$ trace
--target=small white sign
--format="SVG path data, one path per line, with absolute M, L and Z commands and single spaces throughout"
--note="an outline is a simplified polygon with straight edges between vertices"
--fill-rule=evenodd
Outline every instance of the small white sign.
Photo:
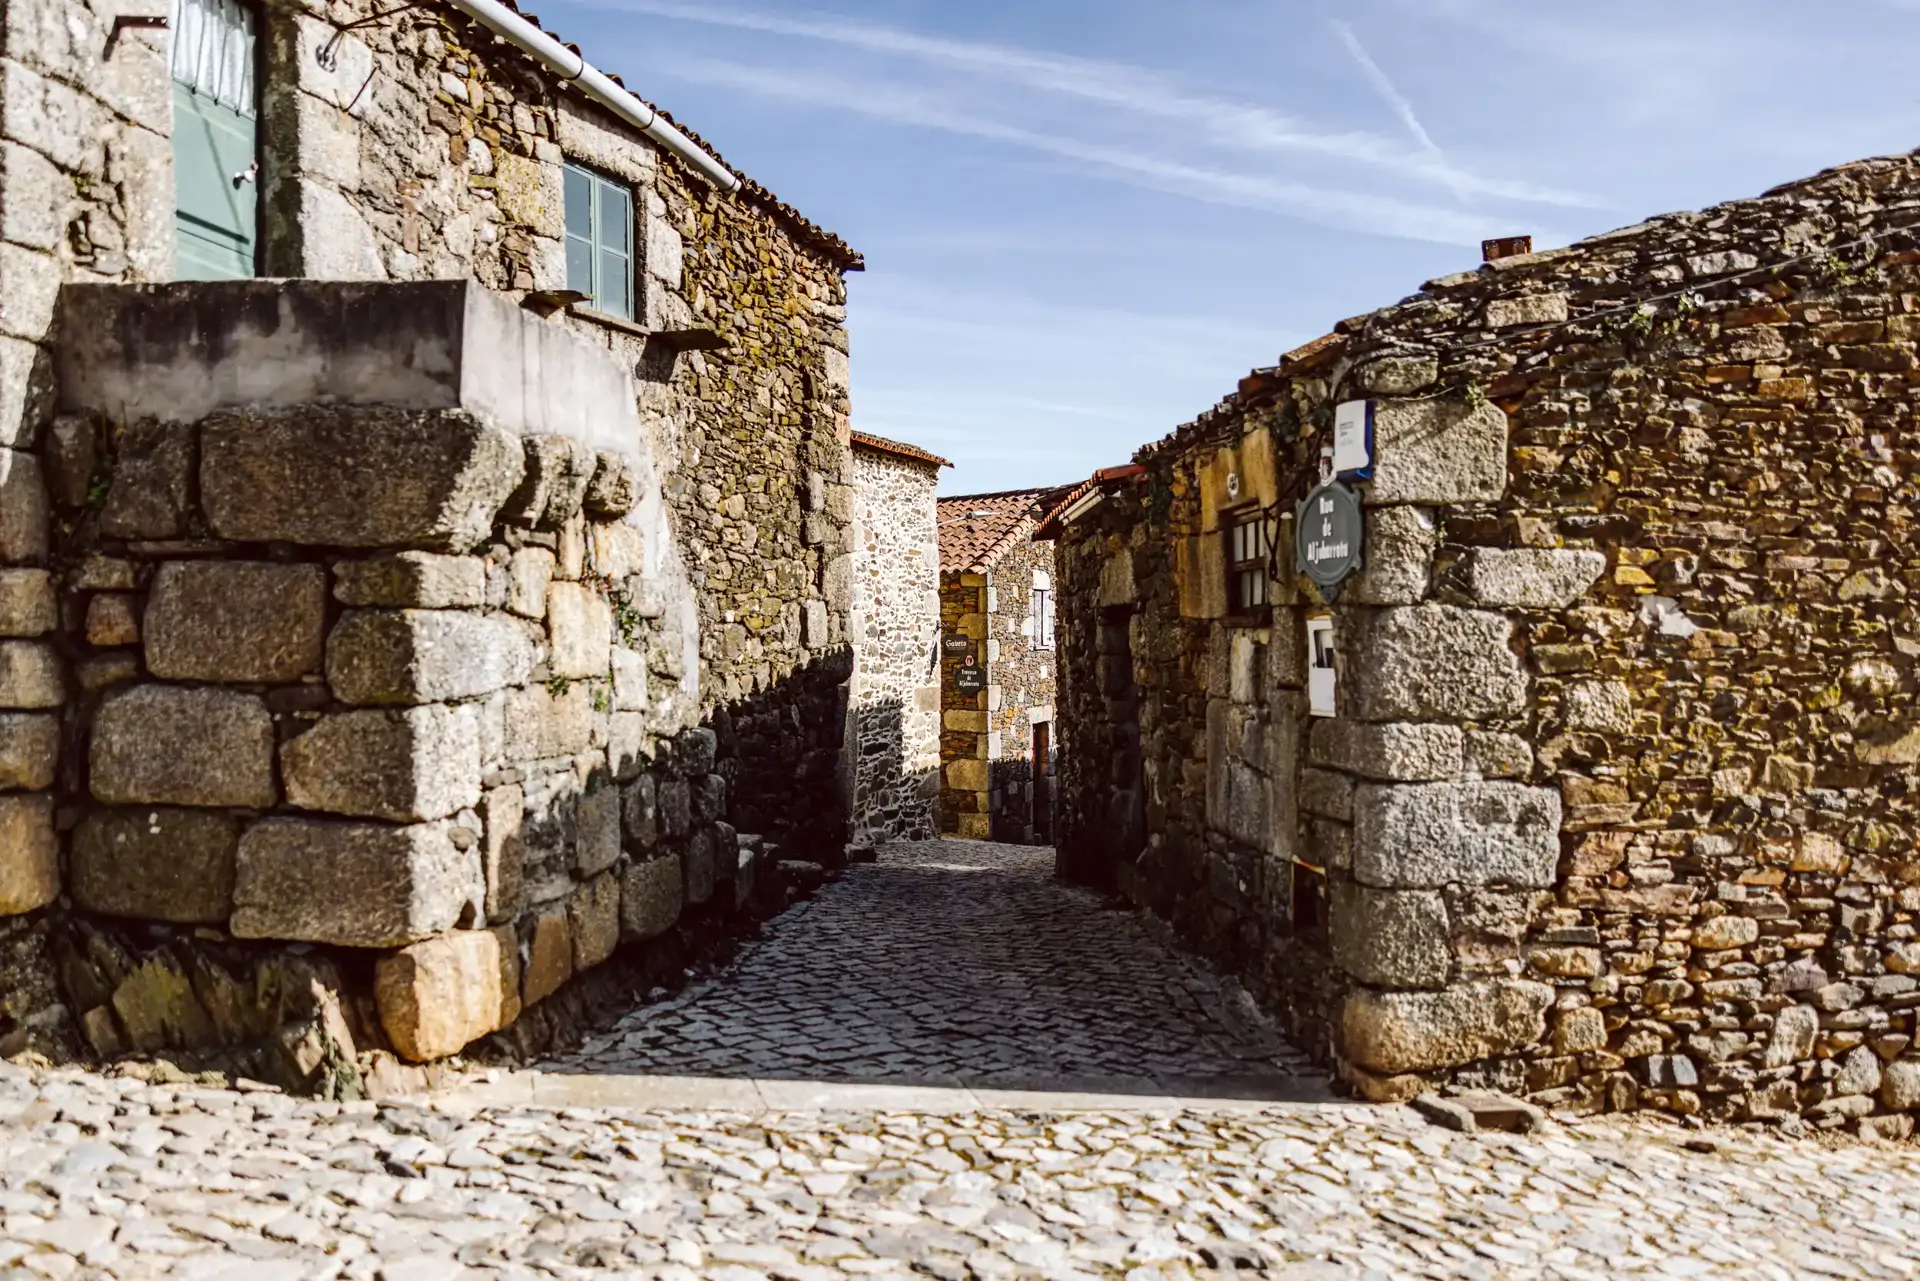
M 1317 616 L 1306 619 L 1309 709 L 1310 716 L 1336 717 L 1336 675 L 1332 618 L 1325 616 Z
M 1343 402 L 1336 407 L 1332 467 L 1336 473 L 1364 471 L 1372 465 L 1372 432 L 1373 402 L 1365 400 Z

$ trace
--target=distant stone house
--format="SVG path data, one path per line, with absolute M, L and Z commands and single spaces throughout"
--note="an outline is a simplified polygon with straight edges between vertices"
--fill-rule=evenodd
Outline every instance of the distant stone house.
M 762 854 L 838 860 L 849 830 L 842 755 L 851 675 L 854 479 L 844 278 L 861 258 L 506 3 L 442 0 L 400 7 L 356 0 L 309 8 L 200 0 L 135 13 L 68 0 L 8 0 L 0 16 L 0 952 L 0 1054 L 83 1035 L 98 1052 L 260 1039 L 298 1018 L 335 1048 L 431 1060 L 508 1023 L 537 1040 L 553 995 L 624 941 L 647 946 L 743 905 Z M 310 990 L 290 973 L 314 971 L 333 1008 L 155 1015 L 146 1002 L 218 972 L 246 992 Z M 305 1051 L 273 1070 L 311 1078 L 322 1060 Z
M 936 490 L 940 469 L 952 464 L 916 447 L 858 431 L 853 434 L 855 466 L 854 560 L 851 625 L 855 658 L 850 703 L 847 766 L 852 775 L 853 833 L 857 842 L 929 839 L 937 835 L 941 730 L 939 675 L 939 548 L 936 530 Z
M 1054 643 L 1053 548 L 1051 542 L 1034 542 L 1031 536 L 1054 490 L 1030 489 L 939 500 L 942 734 L 941 831 L 964 837 L 1018 843 L 1048 843 L 1052 829 Z
M 1220 405 L 1093 483 L 1039 532 L 1058 543 L 1061 761 L 1056 836 L 1063 875 L 1125 892 L 1248 983 L 1366 1097 L 1395 1100 L 1446 1085 L 1492 1088 L 1578 1112 L 1643 1108 L 1743 1122 L 1784 1118 L 1904 1138 L 1920 1108 L 1920 829 L 1913 802 L 1920 751 L 1916 404 L 1920 404 L 1920 158 L 1906 155 L 1857 163 L 1698 214 L 1674 214 L 1549 252 L 1500 255 L 1361 318 L 1251 374 Z M 1349 547 L 1343 497 L 1320 486 L 1337 467 L 1360 504 L 1365 533 Z

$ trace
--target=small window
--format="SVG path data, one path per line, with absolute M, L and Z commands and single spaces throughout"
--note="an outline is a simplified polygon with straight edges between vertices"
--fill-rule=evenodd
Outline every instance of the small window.
M 1295 937 L 1308 940 L 1322 940 L 1326 938 L 1329 912 L 1326 874 L 1324 870 L 1295 860 L 1291 865 L 1292 876 L 1290 900 L 1290 911 L 1292 930 Z
M 1264 612 L 1268 605 L 1268 563 L 1272 548 L 1273 520 L 1261 512 L 1234 516 L 1227 532 L 1229 587 L 1231 611 L 1236 614 L 1250 615 Z
M 1035 588 L 1031 593 L 1030 602 L 1033 644 L 1036 650 L 1050 650 L 1054 648 L 1054 610 L 1051 590 L 1044 588 Z
M 601 312 L 631 321 L 634 317 L 634 227 L 632 190 L 628 185 L 577 164 L 567 163 L 564 174 L 566 288 L 587 295 L 590 307 Z

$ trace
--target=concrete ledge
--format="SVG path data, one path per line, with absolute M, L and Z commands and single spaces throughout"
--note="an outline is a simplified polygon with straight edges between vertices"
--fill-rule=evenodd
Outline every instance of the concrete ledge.
M 640 428 L 630 374 L 607 353 L 567 327 L 539 319 L 472 281 L 363 282 L 303 278 L 134 285 L 69 284 L 62 289 L 57 314 L 56 375 L 62 411 L 102 413 L 111 420 L 195 422 L 219 410 L 292 408 L 331 403 L 412 410 L 467 409 L 517 434 L 562 434 L 599 449 L 634 453 Z
M 1283 1111 L 1336 1109 L 1374 1114 L 1374 1109 L 1337 1100 L 1318 1078 L 1179 1082 L 1121 1079 L 1062 1080 L 1053 1089 L 1040 1082 L 1003 1086 L 985 1082 L 911 1083 L 611 1074 L 568 1074 L 529 1071 L 492 1073 L 437 1094 L 412 1096 L 410 1101 L 451 1111 L 501 1107 L 728 1110 L 755 1114 L 773 1112 L 896 1110 L 953 1114 L 998 1109 L 1056 1112 L 1089 1111 L 1115 1112 L 1210 1110 Z

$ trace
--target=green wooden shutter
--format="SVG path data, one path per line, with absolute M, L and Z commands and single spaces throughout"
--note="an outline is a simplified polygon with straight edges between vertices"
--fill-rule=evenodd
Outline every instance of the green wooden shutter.
M 234 0 L 174 0 L 174 118 L 173 141 L 176 189 L 176 277 L 180 279 L 233 279 L 253 276 L 257 269 L 258 186 L 257 177 L 258 135 L 255 68 L 255 26 L 252 12 Z
M 631 188 L 579 165 L 564 166 L 565 242 L 568 288 L 588 295 L 590 305 L 601 312 L 627 319 L 634 317 L 634 220 Z

